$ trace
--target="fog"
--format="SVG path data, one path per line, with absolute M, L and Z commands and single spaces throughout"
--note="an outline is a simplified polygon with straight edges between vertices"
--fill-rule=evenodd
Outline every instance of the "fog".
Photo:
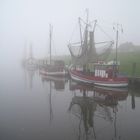
M 73 140 L 77 139 L 82 140 L 88 139 L 87 134 L 92 135 L 91 139 L 94 139 L 95 131 L 97 136 L 95 139 L 100 140 L 116 139 L 139 140 L 140 136 L 139 130 L 140 130 L 139 120 L 140 112 L 140 98 L 139 91 L 129 89 L 129 95 L 127 89 L 113 90 L 108 90 L 104 88 L 93 90 L 87 86 L 88 87 L 74 83 L 66 77 L 56 77 L 48 79 L 43 77 L 36 68 L 32 70 L 22 69 L 21 61 L 24 57 L 25 45 L 28 56 L 31 44 L 32 46 L 33 54 L 35 58 L 43 58 L 49 56 L 49 25 L 53 25 L 52 44 L 52 53 L 56 55 L 68 55 L 70 54 L 67 46 L 72 35 L 78 22 L 78 17 L 86 18 L 85 8 L 89 9 L 89 19 L 93 20 L 96 19 L 101 22 L 101 24 L 110 28 L 112 32 L 113 32 L 113 23 L 117 23 L 122 24 L 124 32 L 123 34 L 119 34 L 119 43 L 124 43 L 124 47 L 126 42 L 133 42 L 134 45 L 140 45 L 139 33 L 140 27 L 140 21 L 139 17 L 140 9 L 140 0 L 0 0 L 0 123 L 0 139 L 11 139 L 18 140 L 22 139 L 47 140 L 66 139 Z M 136 60 L 135 66 L 130 61 L 130 67 L 125 67 L 131 71 L 132 66 L 134 66 L 132 70 L 133 77 L 135 73 L 135 69 L 139 70 L 138 65 Z M 114 40 L 115 37 L 115 32 L 109 33 Z M 100 99 L 96 101 L 95 95 L 99 96 Z M 126 51 L 125 47 L 121 51 Z M 133 58 L 132 56 L 128 61 Z M 131 46 L 131 43 L 127 44 Z
M 73 30 L 77 22 L 77 18 L 85 15 L 85 9 L 88 8 L 89 10 L 89 15 L 90 19 L 94 19 L 101 20 L 102 22 L 106 21 L 110 24 L 116 22 L 114 23 L 119 23 L 123 25 L 124 33 L 121 37 L 120 42 L 125 42 L 127 41 L 132 42 L 135 44 L 140 44 L 139 36 L 139 30 L 140 20 L 138 15 L 140 12 L 139 6 L 140 4 L 139 0 L 116 0 L 118 1 L 112 0 L 68 0 L 70 1 L 62 0 L 12 0 L 0 0 L 0 53 L 1 59 L 0 61 L 3 65 L 7 60 L 11 63 L 16 60 L 20 60 L 23 56 L 23 52 L 25 43 L 28 49 L 31 43 L 33 47 L 33 52 L 34 56 L 38 58 L 47 56 L 49 52 L 49 24 L 53 24 L 53 40 L 52 38 L 53 52 L 57 55 L 69 54 L 67 45 L 70 39 Z

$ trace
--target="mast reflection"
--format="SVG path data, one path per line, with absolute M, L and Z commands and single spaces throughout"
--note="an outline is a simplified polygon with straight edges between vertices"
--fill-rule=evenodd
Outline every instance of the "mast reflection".
M 114 130 L 114 132 L 110 132 L 111 137 L 114 137 L 111 139 L 118 139 L 122 136 L 118 136 L 117 129 L 117 115 L 118 109 L 117 107 L 119 103 L 119 101 L 126 100 L 126 99 L 128 95 L 128 90 L 123 88 L 123 89 L 110 88 L 93 86 L 74 83 L 71 80 L 70 85 L 70 90 L 74 92 L 74 96 L 73 97 L 69 107 L 69 111 L 75 116 L 79 118 L 79 123 L 78 140 L 101 139 L 99 138 L 102 132 L 103 133 L 104 133 L 103 128 L 99 135 L 97 128 L 98 127 L 99 127 L 97 123 L 101 123 L 97 121 L 100 119 L 111 123 Z
M 43 83 L 46 82 L 47 82 L 47 83 L 49 86 L 49 108 L 50 120 L 50 124 L 52 121 L 54 116 L 53 113 L 53 105 L 52 101 L 53 89 L 58 90 L 56 91 L 61 91 L 65 89 L 65 84 L 67 81 L 68 80 L 64 77 L 50 76 L 39 75 L 41 76 L 41 79 Z
M 49 107 L 50 113 L 50 124 L 52 122 L 53 118 L 53 114 L 52 101 L 52 81 L 50 81 L 50 87 L 49 100 L 49 105 L 50 109 Z

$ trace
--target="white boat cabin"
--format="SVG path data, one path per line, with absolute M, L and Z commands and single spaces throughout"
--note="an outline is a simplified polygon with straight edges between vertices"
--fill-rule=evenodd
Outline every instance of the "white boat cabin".
M 94 73 L 95 77 L 109 78 L 113 78 L 114 77 L 118 74 L 119 68 L 119 63 L 115 64 L 117 63 L 110 63 L 112 62 L 107 63 L 101 62 L 97 62 L 99 63 L 95 63 L 94 66 Z

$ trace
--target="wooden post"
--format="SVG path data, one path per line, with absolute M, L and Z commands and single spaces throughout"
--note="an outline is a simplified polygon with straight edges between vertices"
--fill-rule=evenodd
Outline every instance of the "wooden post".
M 135 96 L 133 92 L 133 90 L 131 94 L 131 99 L 132 109 L 135 109 Z

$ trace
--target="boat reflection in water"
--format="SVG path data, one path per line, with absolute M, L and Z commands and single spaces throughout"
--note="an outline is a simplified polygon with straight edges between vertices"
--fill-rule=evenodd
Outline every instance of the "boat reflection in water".
M 24 78 L 25 84 L 25 88 L 29 87 L 31 90 L 33 87 L 33 81 L 35 76 L 37 72 L 37 69 L 32 67 L 28 68 L 30 67 L 26 67 L 25 69 L 24 67 Z
M 63 77 L 59 76 L 58 77 L 56 76 L 49 76 L 41 75 L 42 82 L 46 82 L 44 81 L 48 82 L 52 82 L 54 85 L 54 89 L 59 90 L 64 90 L 65 88 L 65 84 L 68 80 L 67 77 L 61 76 Z
M 53 89 L 54 89 L 58 91 L 61 91 L 65 89 L 65 84 L 68 80 L 66 77 L 62 76 L 63 77 L 59 76 L 46 76 L 41 74 L 40 77 L 41 75 L 41 79 L 43 83 L 46 82 L 49 84 L 49 108 L 50 120 L 50 124 L 52 122 L 54 117 L 52 116 L 54 116 L 53 113 L 53 106 L 52 101 L 53 97 L 52 99 Z
M 69 111 L 75 116 L 77 117 L 79 121 L 78 138 L 80 140 L 84 140 L 95 139 L 100 140 L 105 139 L 103 140 L 110 139 L 119 139 L 122 137 L 118 134 L 117 129 L 117 116 L 119 101 L 123 100 L 127 100 L 126 99 L 128 95 L 128 90 L 123 88 L 124 89 L 99 87 L 94 87 L 87 85 L 78 84 L 70 82 L 70 90 L 74 91 L 74 95 L 71 102 L 69 107 Z M 110 131 L 109 129 L 111 126 Z M 105 132 L 108 131 L 109 130 L 109 132 Z

